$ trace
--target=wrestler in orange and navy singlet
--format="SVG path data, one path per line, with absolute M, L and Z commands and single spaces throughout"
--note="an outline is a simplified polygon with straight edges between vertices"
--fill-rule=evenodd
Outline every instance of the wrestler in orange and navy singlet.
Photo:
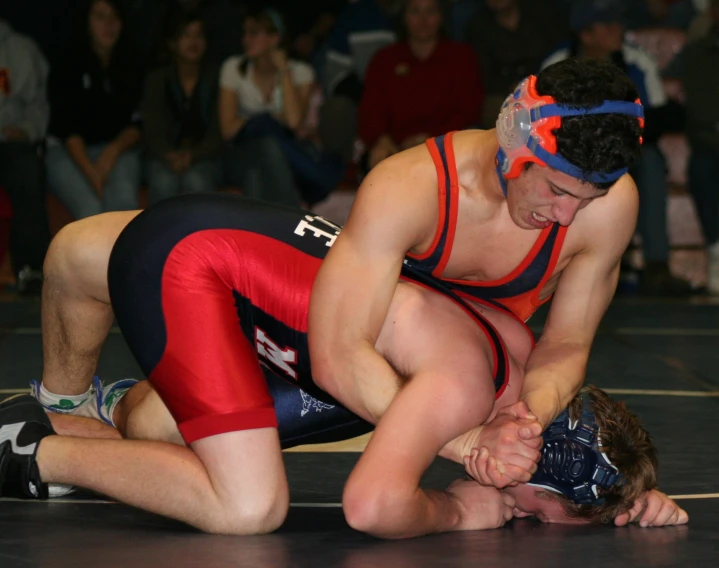
M 410 279 L 417 279 L 443 292 L 454 294 L 466 300 L 508 312 L 524 322 L 544 303 L 551 298 L 540 300 L 539 295 L 543 287 L 551 277 L 560 255 L 567 228 L 555 223 L 542 230 L 530 252 L 516 268 L 503 278 L 491 281 L 475 281 L 448 279 L 441 277 L 451 254 L 456 229 L 459 200 L 459 184 L 452 143 L 453 132 L 445 135 L 430 139 L 426 143 L 434 162 L 437 171 L 439 191 L 439 213 L 437 230 L 430 248 L 421 255 L 407 254 L 402 273 Z

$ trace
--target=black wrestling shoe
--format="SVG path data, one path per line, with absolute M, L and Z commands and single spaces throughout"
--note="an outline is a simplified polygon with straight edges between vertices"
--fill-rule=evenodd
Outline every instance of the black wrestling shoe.
M 47 436 L 55 434 L 49 419 L 40 403 L 29 395 L 17 395 L 0 402 L 0 496 L 29 499 L 48 499 L 48 484 L 41 481 L 36 460 L 36 456 L 40 441 Z

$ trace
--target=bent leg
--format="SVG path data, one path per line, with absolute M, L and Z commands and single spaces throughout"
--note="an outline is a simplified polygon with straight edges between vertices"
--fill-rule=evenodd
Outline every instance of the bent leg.
M 289 504 L 289 493 L 276 428 L 264 428 L 224 433 L 193 442 L 191 449 L 167 443 L 125 440 L 96 440 L 57 436 L 47 437 L 41 442 L 37 456 L 41 476 L 44 482 L 72 484 L 93 490 L 133 506 L 185 522 L 203 531 L 221 534 L 256 534 L 269 532 L 279 527 L 285 518 Z
M 119 233 L 138 212 L 123 212 L 100 215 L 71 224 L 60 231 L 51 244 L 44 266 L 45 281 L 42 294 L 43 384 L 50 392 L 67 395 L 78 395 L 86 392 L 90 386 L 101 348 L 112 324 L 113 316 L 107 285 L 107 270 L 110 253 Z

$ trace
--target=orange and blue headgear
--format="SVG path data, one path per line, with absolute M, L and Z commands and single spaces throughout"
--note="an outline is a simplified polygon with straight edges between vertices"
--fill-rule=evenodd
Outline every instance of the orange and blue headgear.
M 614 182 L 628 171 L 628 167 L 609 172 L 597 172 L 585 171 L 570 162 L 557 152 L 557 141 L 553 131 L 561 127 L 561 119 L 565 117 L 598 114 L 623 114 L 636 117 L 639 121 L 640 127 L 644 127 L 644 110 L 638 98 L 635 102 L 621 101 L 606 101 L 594 107 L 583 107 L 575 105 L 559 104 L 550 96 L 541 96 L 536 92 L 536 76 L 530 76 L 522 81 L 511 95 L 504 102 L 497 120 L 496 129 L 500 147 L 497 156 L 497 171 L 506 196 L 505 180 L 520 176 L 524 164 L 532 162 L 542 166 L 548 166 L 571 176 L 590 183 Z

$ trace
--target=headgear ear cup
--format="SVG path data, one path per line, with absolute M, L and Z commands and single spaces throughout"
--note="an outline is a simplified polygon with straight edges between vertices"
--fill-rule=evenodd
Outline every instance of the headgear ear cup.
M 500 148 L 497 157 L 498 168 L 504 178 L 511 179 L 519 176 L 524 164 L 532 162 L 544 166 L 549 166 L 573 177 L 592 183 L 601 183 L 615 181 L 627 172 L 629 168 L 624 168 L 610 172 L 585 172 L 567 160 L 557 152 L 556 136 L 552 132 L 561 127 L 561 117 L 597 114 L 624 114 L 637 117 L 641 127 L 644 122 L 644 112 L 640 102 L 616 101 L 605 101 L 600 105 L 589 108 L 579 108 L 557 104 L 553 97 L 539 95 L 536 90 L 536 76 L 530 76 L 522 81 L 511 95 L 505 100 L 496 123 L 496 130 Z

